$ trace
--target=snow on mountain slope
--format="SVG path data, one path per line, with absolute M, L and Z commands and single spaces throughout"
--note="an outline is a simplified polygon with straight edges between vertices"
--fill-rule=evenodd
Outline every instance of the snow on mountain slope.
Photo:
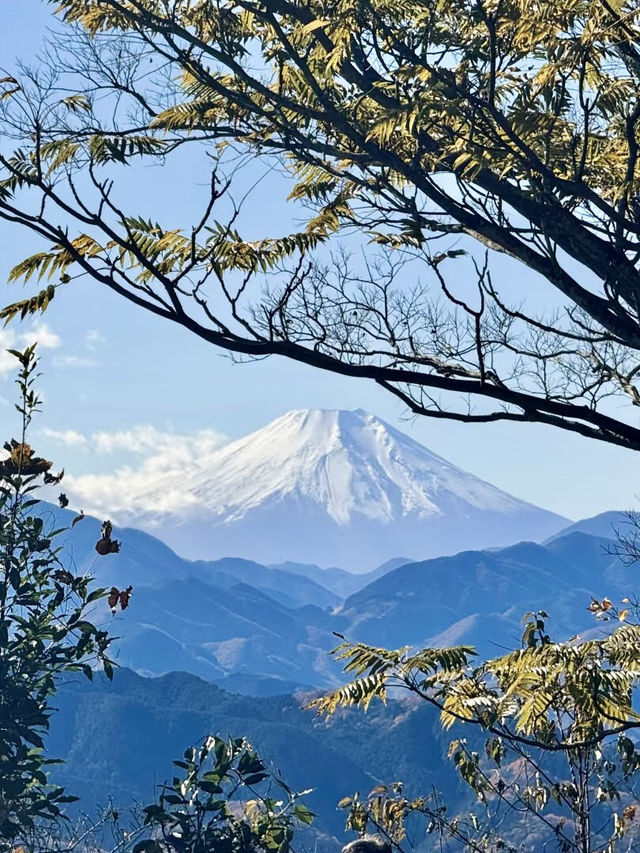
M 186 469 L 180 482 L 160 477 L 117 513 L 117 520 L 151 531 L 187 557 L 240 556 L 267 562 L 286 560 L 342 566 L 362 571 L 400 554 L 416 559 L 458 551 L 463 548 L 505 545 L 523 539 L 542 539 L 565 526 L 566 520 L 517 499 L 458 468 L 374 416 L 362 411 L 301 410 L 289 412 L 261 429 L 212 453 L 203 467 Z

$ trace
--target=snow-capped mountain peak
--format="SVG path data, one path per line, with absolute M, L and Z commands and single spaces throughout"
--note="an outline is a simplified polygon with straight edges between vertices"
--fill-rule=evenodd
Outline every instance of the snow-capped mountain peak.
M 208 511 L 227 523 L 239 520 L 252 510 L 289 499 L 309 502 L 339 524 L 347 524 L 357 515 L 387 524 L 411 513 L 426 517 L 442 514 L 442 501 L 459 500 L 478 510 L 505 512 L 515 511 L 525 506 L 522 502 L 454 466 L 374 416 L 363 411 L 325 410 L 293 410 L 262 428 L 220 449 L 207 460 L 207 466 L 186 471 L 180 490 L 191 494 L 189 504 Z M 141 508 L 157 505 L 165 484 L 159 490 L 154 488 L 137 497 Z
M 119 519 L 146 528 L 188 556 L 207 557 L 227 555 L 250 557 L 267 563 L 284 559 L 366 567 L 402 553 L 414 557 L 424 557 L 468 547 L 505 544 L 524 538 L 542 538 L 560 529 L 565 520 L 515 498 L 460 469 L 371 414 L 358 410 L 352 411 L 311 409 L 290 411 L 264 427 L 209 454 L 203 464 L 186 470 L 178 483 L 160 478 L 134 496 L 135 512 L 121 512 Z

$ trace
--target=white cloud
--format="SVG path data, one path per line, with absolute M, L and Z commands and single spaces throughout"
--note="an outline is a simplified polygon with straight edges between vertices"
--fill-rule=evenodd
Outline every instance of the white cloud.
M 227 440 L 224 435 L 214 429 L 204 429 L 188 433 L 183 433 L 167 430 L 161 430 L 150 424 L 138 424 L 126 430 L 114 431 L 97 431 L 87 435 L 72 429 L 58 430 L 45 427 L 40 432 L 49 440 L 68 446 L 82 446 L 100 455 L 119 453 L 146 457 L 149 462 L 157 458 L 176 461 L 180 464 L 193 461 L 219 448 Z
M 74 429 L 60 430 L 56 430 L 45 427 L 41 429 L 41 433 L 45 438 L 69 447 L 86 447 L 88 443 L 87 437 Z
M 30 331 L 23 333 L 26 345 L 36 340 L 39 347 L 43 348 L 54 349 L 58 348 L 61 343 L 61 338 L 44 323 L 39 323 Z
M 44 323 L 39 323 L 24 331 L 19 331 L 15 325 L 0 329 L 0 375 L 11 373 L 17 369 L 17 362 L 14 356 L 7 352 L 7 349 L 23 349 L 37 341 L 40 349 L 57 349 L 61 344 L 61 338 Z
M 210 456 L 216 452 L 227 439 L 215 430 L 207 429 L 186 433 L 160 430 L 150 424 L 141 424 L 125 430 L 111 432 L 101 431 L 85 436 L 73 430 L 42 430 L 46 437 L 63 445 L 91 452 L 98 456 L 135 457 L 134 464 L 118 464 L 110 473 L 73 475 L 67 474 L 64 481 L 65 490 L 76 507 L 97 515 L 107 514 L 115 520 L 126 518 L 144 509 L 151 509 L 160 512 L 184 508 L 196 499 L 181 493 L 180 484 L 186 470 L 197 465 L 206 465 Z
M 129 522 L 139 514 L 150 511 L 156 513 L 184 511 L 197 503 L 197 498 L 181 491 L 180 480 L 185 468 L 158 467 L 147 460 L 139 469 L 125 467 L 116 469 L 112 474 L 91 474 L 77 477 L 65 475 L 64 485 L 73 505 L 92 515 L 109 517 L 120 524 Z
M 99 364 L 95 359 L 71 354 L 63 354 L 56 356 L 53 360 L 53 364 L 55 367 L 86 368 L 93 368 L 99 366 Z
M 106 342 L 106 338 L 98 329 L 89 329 L 84 337 L 84 348 L 89 354 L 83 355 L 73 353 L 57 355 L 53 360 L 54 367 L 63 368 L 79 369 L 86 368 L 95 368 L 100 366 L 100 362 L 94 357 L 97 352 Z
M 91 351 L 94 351 L 106 342 L 106 338 L 99 330 L 91 329 L 85 334 L 85 347 Z
M 98 453 L 107 454 L 122 451 L 129 453 L 154 457 L 165 457 L 175 459 L 190 460 L 218 448 L 224 442 L 224 438 L 218 431 L 206 429 L 191 433 L 180 433 L 160 430 L 149 424 L 135 426 L 127 430 L 111 432 L 102 431 L 93 433 L 90 441 Z

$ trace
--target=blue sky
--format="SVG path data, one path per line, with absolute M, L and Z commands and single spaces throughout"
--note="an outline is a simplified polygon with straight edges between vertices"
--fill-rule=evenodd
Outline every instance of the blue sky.
M 42 364 L 45 414 L 39 418 L 39 447 L 76 475 L 102 475 L 125 466 L 133 470 L 162 463 L 163 458 L 215 445 L 220 439 L 239 437 L 292 408 L 365 408 L 390 422 L 454 463 L 512 493 L 573 518 L 636 505 L 640 487 L 640 455 L 540 426 L 485 425 L 471 426 L 423 419 L 407 420 L 404 407 L 374 385 L 321 373 L 278 359 L 236 366 L 218 351 L 184 331 L 148 315 L 85 279 L 59 292 L 40 329 Z M 0 51 L 7 69 L 16 55 L 33 56 L 49 22 L 51 6 L 35 0 L 0 4 Z M 186 167 L 168 188 L 154 174 L 141 176 L 145 206 L 163 220 L 188 210 L 201 178 Z M 0 283 L 15 262 L 40 248 L 31 235 L 0 222 Z M 12 388 L 6 360 L 0 357 L 0 424 L 10 423 Z M 255 225 L 277 226 L 268 184 L 252 214 Z M 33 333 L 30 324 L 5 329 L 0 343 L 3 347 L 27 340 Z M 4 302 L 20 297 L 20 286 L 1 284 Z M 130 203 L 134 211 L 141 196 L 131 194 Z M 527 280 L 520 277 L 517 284 L 527 287 Z

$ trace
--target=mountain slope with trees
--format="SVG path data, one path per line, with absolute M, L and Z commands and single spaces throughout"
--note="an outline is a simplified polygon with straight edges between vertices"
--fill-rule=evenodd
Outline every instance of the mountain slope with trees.
M 460 798 L 464 791 L 446 757 L 448 737 L 440 731 L 436 713 L 410 702 L 392 701 L 387 707 L 378 706 L 363 718 L 358 712 L 346 712 L 329 721 L 303 709 L 304 696 L 255 697 L 234 695 L 187 673 L 173 673 L 149 680 L 123 668 L 110 684 L 98 677 L 93 685 L 69 683 L 58 694 L 59 709 L 47 742 L 48 749 L 64 758 L 66 763 L 54 775 L 69 788 L 83 791 L 83 808 L 102 808 L 112 796 L 117 807 L 126 807 L 131 800 L 153 801 L 155 788 L 170 772 L 172 758 L 181 754 L 186 745 L 197 741 L 207 733 L 216 732 L 222 737 L 242 731 L 255 747 L 279 769 L 288 783 L 298 790 L 313 786 L 314 792 L 305 799 L 318 816 L 317 827 L 341 838 L 344 834 L 344 814 L 336 809 L 338 801 L 358 790 L 365 794 L 378 783 L 389 783 L 402 778 L 413 791 L 427 790 L 435 785 Z

